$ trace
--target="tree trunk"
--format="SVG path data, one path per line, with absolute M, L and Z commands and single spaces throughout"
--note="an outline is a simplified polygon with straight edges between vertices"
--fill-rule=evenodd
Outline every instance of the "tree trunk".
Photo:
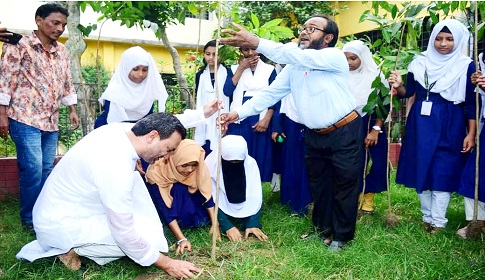
M 81 69 L 81 57 L 86 48 L 81 31 L 77 27 L 80 23 L 80 10 L 77 1 L 64 1 L 59 3 L 67 8 L 69 13 L 69 16 L 67 20 L 67 27 L 69 31 L 69 36 L 66 42 L 66 46 L 69 51 L 70 57 L 70 68 L 73 82 L 77 86 L 78 104 L 78 112 L 80 116 L 83 134 L 84 136 L 93 128 L 95 116 L 94 107 L 90 106 L 92 94 L 90 90 L 84 85 Z
M 181 93 L 182 97 L 187 103 L 188 107 L 194 109 L 195 107 L 194 97 L 191 94 L 191 90 L 188 86 L 186 78 L 183 73 L 179 55 L 177 50 L 172 46 L 169 40 L 166 32 L 166 28 L 161 27 L 161 39 L 164 45 L 171 55 L 173 60 L 173 65 L 179 85 L 181 89 Z

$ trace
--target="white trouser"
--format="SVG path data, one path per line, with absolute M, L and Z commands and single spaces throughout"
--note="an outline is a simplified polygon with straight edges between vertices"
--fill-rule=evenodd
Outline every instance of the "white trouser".
M 122 251 L 117 245 L 103 244 L 87 244 L 80 247 L 74 248 L 74 251 L 79 255 L 90 259 L 100 265 L 103 265 L 121 258 L 122 257 L 126 256 Z
M 421 210 L 423 214 L 423 222 L 430 223 L 434 227 L 438 227 L 442 228 L 446 227 L 448 220 L 446 217 L 447 208 L 449 204 L 451 193 L 449 192 L 435 191 L 431 191 L 427 190 L 418 195 L 420 202 L 421 206 Z
M 464 197 L 464 202 L 466 218 L 467 221 L 471 221 L 473 219 L 474 209 L 474 199 Z M 481 221 L 485 221 L 485 202 L 478 201 L 478 213 L 477 220 Z
M 134 208 L 133 213 L 134 227 L 136 232 L 148 243 L 159 251 L 168 252 L 168 247 L 167 242 L 164 236 L 163 227 L 146 187 L 145 184 L 139 174 L 135 174 L 132 196 Z M 97 264 L 102 265 L 118 259 L 126 255 L 116 243 L 111 234 L 109 234 L 102 239 L 97 239 L 97 243 L 88 242 L 82 243 L 78 246 L 74 246 L 74 250 L 79 256 L 83 256 L 96 262 Z M 146 261 L 146 257 L 138 256 L 139 260 L 133 259 L 143 266 L 153 264 Z M 110 230 L 106 224 L 98 223 L 93 225 L 93 229 L 96 226 L 105 228 L 104 231 L 109 233 Z M 113 219 L 122 218 L 122 216 L 117 217 L 113 215 Z M 107 216 L 111 215 L 109 210 Z M 96 241 L 96 238 L 91 239 Z

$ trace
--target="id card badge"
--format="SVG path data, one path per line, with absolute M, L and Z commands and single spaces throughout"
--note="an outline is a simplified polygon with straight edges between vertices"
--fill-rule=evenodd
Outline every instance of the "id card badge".
M 431 101 L 424 101 L 422 102 L 421 115 L 430 116 L 431 113 L 432 103 Z

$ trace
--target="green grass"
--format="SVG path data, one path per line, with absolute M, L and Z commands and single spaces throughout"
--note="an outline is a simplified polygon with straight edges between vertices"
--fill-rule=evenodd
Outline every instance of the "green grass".
M 269 185 L 265 185 L 262 221 L 264 230 L 270 238 L 268 242 L 260 242 L 254 239 L 231 243 L 226 239 L 219 243 L 215 261 L 211 257 L 211 238 L 208 233 L 208 228 L 185 231 L 186 236 L 191 240 L 194 249 L 192 253 L 176 256 L 171 252 L 168 256 L 191 261 L 204 270 L 197 279 L 287 279 L 291 280 L 312 279 L 485 279 L 485 248 L 483 240 L 474 241 L 458 239 L 455 235 L 456 230 L 465 225 L 462 197 L 453 194 L 448 212 L 449 224 L 444 232 L 433 236 L 422 231 L 418 199 L 415 191 L 399 186 L 392 186 L 393 213 L 400 217 L 400 223 L 392 229 L 387 228 L 385 220 L 387 213 L 387 193 L 376 194 L 376 213 L 372 215 L 365 215 L 358 221 L 355 241 L 347 249 L 337 254 L 329 252 L 316 235 L 301 241 L 300 235 L 312 229 L 310 217 L 292 217 L 287 208 L 279 204 L 279 193 L 271 193 Z M 0 279 L 170 279 L 164 273 L 154 268 L 144 268 L 126 258 L 101 266 L 82 258 L 85 268 L 76 272 L 68 271 L 56 258 L 47 258 L 30 263 L 16 260 L 15 255 L 22 246 L 34 238 L 21 229 L 19 218 L 19 203 L 15 198 L 0 204 Z M 166 232 L 169 243 L 173 244 L 175 240 L 171 234 Z

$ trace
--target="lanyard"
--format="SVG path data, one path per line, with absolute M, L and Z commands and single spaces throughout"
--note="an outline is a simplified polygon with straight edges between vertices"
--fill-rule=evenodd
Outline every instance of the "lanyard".
M 437 81 L 434 82 L 429 85 L 428 78 L 427 70 L 425 70 L 424 75 L 424 80 L 427 93 L 426 101 L 430 100 L 429 99 L 429 95 L 431 90 L 435 85 Z

